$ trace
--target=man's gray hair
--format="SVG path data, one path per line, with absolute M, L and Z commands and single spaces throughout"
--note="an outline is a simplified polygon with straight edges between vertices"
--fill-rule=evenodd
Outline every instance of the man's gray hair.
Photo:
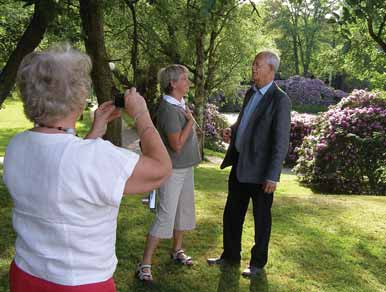
M 188 69 L 184 66 L 179 64 L 173 64 L 161 69 L 158 73 L 158 78 L 161 92 L 166 94 L 170 94 L 172 91 L 171 81 L 176 81 L 179 79 L 180 75 L 184 73 L 188 73 Z
M 33 52 L 24 57 L 19 67 L 17 74 L 17 83 L 24 106 L 24 111 L 28 119 L 35 123 L 48 124 L 56 121 L 68 115 L 73 111 L 81 110 L 85 105 L 91 86 L 91 82 L 90 73 L 92 66 L 91 60 L 89 56 L 74 49 L 69 44 L 63 43 L 52 47 L 46 50 L 39 52 Z
M 280 57 L 275 52 L 268 50 L 263 51 L 259 52 L 257 56 L 261 56 L 265 58 L 267 62 L 267 64 L 269 64 L 273 66 L 275 73 L 279 71 L 278 70 L 280 65 Z

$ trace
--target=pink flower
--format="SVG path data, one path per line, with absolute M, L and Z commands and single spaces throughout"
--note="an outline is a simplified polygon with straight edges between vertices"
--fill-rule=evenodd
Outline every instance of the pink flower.
M 327 149 L 327 144 L 323 143 L 319 143 L 316 145 L 316 149 L 319 151 L 321 151 L 325 149 L 326 147 Z

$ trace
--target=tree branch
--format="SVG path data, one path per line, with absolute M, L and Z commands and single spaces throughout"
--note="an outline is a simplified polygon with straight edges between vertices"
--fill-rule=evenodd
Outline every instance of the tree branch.
M 258 11 L 255 3 L 253 2 L 255 1 L 249 0 L 249 4 L 250 3 L 252 7 L 252 11 L 251 15 L 254 13 L 256 13 L 259 18 L 260 16 L 260 15 Z
M 386 12 L 385 14 L 379 28 L 377 36 L 379 38 L 381 38 L 382 32 L 386 22 Z
M 379 37 L 375 34 L 373 27 L 373 20 L 371 16 L 368 16 L 367 21 L 368 30 L 370 35 L 377 43 L 380 46 L 384 53 L 386 53 L 386 43 Z
M 126 27 L 117 32 L 114 32 L 114 33 L 110 30 L 106 30 L 105 33 L 105 35 L 113 36 L 114 37 L 118 36 L 123 33 L 127 31 L 129 28 L 133 26 L 133 24 L 128 24 Z
M 231 75 L 231 74 L 236 67 L 239 63 L 240 60 L 235 60 L 231 66 L 229 70 L 227 70 L 227 73 L 223 75 L 224 77 L 215 81 L 213 85 L 210 89 L 211 91 L 214 88 L 218 87 L 218 86 L 226 81 Z

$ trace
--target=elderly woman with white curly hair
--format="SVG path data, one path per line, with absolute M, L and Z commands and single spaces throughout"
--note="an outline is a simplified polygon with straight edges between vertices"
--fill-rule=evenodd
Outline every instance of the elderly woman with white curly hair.
M 10 288 L 12 292 L 65 291 L 115 291 L 115 285 L 112 277 L 117 264 L 115 250 L 117 215 L 123 194 L 141 193 L 156 188 L 169 176 L 171 169 L 170 159 L 161 139 L 150 118 L 144 99 L 132 88 L 125 93 L 125 111 L 136 120 L 136 126 L 142 145 L 142 156 L 102 140 L 108 122 L 120 116 L 120 111 L 110 102 L 102 103 L 96 111 L 92 129 L 84 139 L 75 136 L 75 124 L 84 109 L 91 85 L 90 73 L 91 62 L 88 56 L 73 49 L 67 44 L 40 52 L 33 52 L 24 58 L 18 70 L 17 81 L 27 118 L 34 122 L 34 127 L 15 136 L 7 146 L 4 164 L 4 181 L 13 199 L 13 225 L 17 236 L 15 246 L 16 253 L 10 269 Z

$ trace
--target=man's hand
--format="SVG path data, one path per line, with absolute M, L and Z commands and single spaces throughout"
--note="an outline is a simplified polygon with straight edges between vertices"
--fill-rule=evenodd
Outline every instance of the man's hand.
M 268 180 L 264 182 L 262 186 L 264 192 L 267 193 L 274 193 L 274 192 L 276 189 L 277 183 L 272 181 L 268 181 Z
M 226 143 L 230 143 L 231 137 L 231 132 L 232 132 L 231 128 L 226 128 L 222 130 L 222 137 L 224 142 Z
M 120 110 L 114 106 L 113 101 L 108 101 L 101 104 L 94 113 L 94 119 L 91 131 L 87 134 L 86 139 L 95 139 L 104 135 L 106 131 L 107 125 L 109 122 L 119 117 L 120 115 Z

